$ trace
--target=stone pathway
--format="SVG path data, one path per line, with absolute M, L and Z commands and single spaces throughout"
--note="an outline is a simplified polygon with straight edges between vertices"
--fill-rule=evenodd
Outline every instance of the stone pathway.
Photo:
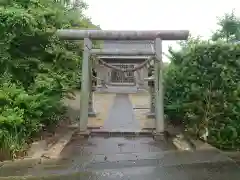
M 107 119 L 104 123 L 103 128 L 105 130 L 113 130 L 128 131 L 133 132 L 141 130 L 140 124 L 135 118 L 132 105 L 129 99 L 128 94 L 116 94 L 112 107 L 109 112 L 109 115 Z
M 125 94 L 133 93 L 137 93 L 138 91 L 137 87 L 133 86 L 108 86 L 108 87 L 103 89 L 101 88 L 100 88 L 96 90 L 100 92 L 115 93 L 127 93 Z

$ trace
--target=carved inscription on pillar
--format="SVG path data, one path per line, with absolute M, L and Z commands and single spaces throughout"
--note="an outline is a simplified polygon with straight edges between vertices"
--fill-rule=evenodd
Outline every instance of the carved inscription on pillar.
M 155 82 L 151 81 L 150 92 L 150 101 L 151 105 L 150 109 L 151 113 L 155 113 L 155 92 L 154 83 Z
M 92 98 L 93 94 L 91 90 L 89 93 L 89 101 L 88 112 L 92 112 L 93 110 L 93 102 L 92 100 L 93 96 Z
M 95 88 L 96 83 L 96 79 L 92 77 L 96 77 L 96 74 L 93 69 L 90 75 L 90 80 L 89 87 L 90 85 L 89 90 L 89 101 L 88 105 L 89 104 L 88 108 L 88 112 L 93 112 L 93 92 Z
M 149 79 L 148 83 L 150 94 L 150 113 L 153 114 L 155 113 L 155 93 L 156 95 L 155 90 L 155 82 L 154 78 L 150 80 Z M 148 77 L 149 77 L 153 76 L 154 72 L 154 70 L 152 66 L 150 66 L 148 70 Z

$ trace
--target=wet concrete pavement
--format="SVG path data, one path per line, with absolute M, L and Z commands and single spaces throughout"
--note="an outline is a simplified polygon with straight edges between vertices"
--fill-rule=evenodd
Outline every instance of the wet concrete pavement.
M 116 94 L 116 96 L 114 100 L 113 105 L 110 110 L 109 115 L 109 116 L 105 122 L 104 123 L 103 129 L 106 130 L 112 131 L 113 130 L 125 131 L 133 132 L 141 130 L 140 124 L 139 121 L 137 121 L 134 115 L 133 108 L 129 98 L 128 94 Z
M 113 180 L 134 179 L 143 180 L 148 179 L 153 180 L 157 179 L 164 180 L 176 180 L 174 179 L 183 180 L 205 180 L 203 179 L 222 180 L 231 177 L 231 180 L 239 179 L 240 175 L 240 171 L 239 166 L 228 157 L 216 150 L 195 151 L 191 152 L 181 151 L 177 151 L 171 143 L 167 141 L 156 141 L 151 138 L 146 138 L 140 137 L 134 138 L 130 137 L 126 138 L 123 137 L 119 138 L 109 138 L 103 139 L 98 137 L 94 137 L 86 141 L 80 141 L 76 137 L 75 146 L 68 146 L 62 154 L 65 159 L 69 159 L 69 154 L 76 158 L 82 146 L 81 154 L 88 154 L 90 158 L 87 160 L 85 159 L 83 165 L 79 167 L 79 160 L 73 159 L 76 163 L 73 169 L 76 170 L 72 172 L 83 172 L 83 171 L 91 173 L 90 178 L 94 180 L 95 176 L 100 180 Z
M 114 167 L 118 168 L 119 165 L 123 167 L 129 166 L 128 163 L 137 160 L 142 160 L 150 158 L 154 159 L 157 156 L 162 153 L 166 152 L 170 150 L 174 151 L 175 147 L 170 143 L 166 141 L 162 142 L 155 142 L 152 138 L 146 137 L 109 137 L 111 138 L 103 137 L 91 137 L 87 139 L 83 138 L 76 134 L 72 139 L 72 140 L 64 149 L 61 154 L 61 160 L 48 163 L 22 166 L 22 165 L 14 168 L 10 167 L 11 168 L 6 167 L 0 168 L 0 176 L 21 175 L 19 176 L 27 175 L 31 175 L 38 176 L 44 174 L 44 175 L 61 174 L 66 174 L 76 172 L 94 171 L 97 170 L 99 171 L 99 167 L 106 169 L 109 167 Z M 138 165 L 142 166 L 142 162 Z
M 203 163 L 187 165 L 179 165 L 166 167 L 156 166 L 133 167 L 129 168 L 125 168 L 121 170 L 118 169 L 109 171 L 110 170 L 105 170 L 101 172 L 97 173 L 99 179 L 104 180 L 102 179 L 109 180 L 147 180 L 145 179 L 154 180 L 210 180 L 224 180 L 228 179 L 235 180 L 239 179 L 240 175 L 239 170 L 236 166 L 230 163 L 224 163 Z
M 202 163 L 181 165 L 169 166 L 150 166 L 134 167 L 136 166 L 121 168 L 123 169 L 109 169 L 90 171 L 81 172 L 77 171 L 77 170 L 67 174 L 61 173 L 50 176 L 46 176 L 40 179 L 59 180 L 67 180 L 65 179 L 77 180 L 81 179 L 82 180 L 147 180 L 145 179 L 154 180 L 228 180 L 226 179 L 233 180 L 238 180 L 240 176 L 239 168 L 234 165 L 233 163 L 229 162 L 219 162 L 217 163 Z
M 173 147 L 171 143 L 164 141 L 159 141 L 157 142 L 151 138 L 135 137 L 113 137 L 109 138 L 99 137 L 91 137 L 88 139 L 81 139 L 76 134 L 71 143 L 69 143 L 62 153 L 62 159 L 55 161 L 51 161 L 26 167 L 16 167 L 10 171 L 5 167 L 0 169 L 0 176 L 21 175 L 45 176 L 44 179 L 59 180 L 67 179 L 96 180 L 123 180 L 127 179 L 134 180 L 158 180 L 156 179 L 165 180 L 224 180 L 229 179 L 234 180 L 238 180 L 240 176 L 240 168 L 233 160 L 216 150 L 195 151 L 191 152 L 182 151 L 178 151 Z

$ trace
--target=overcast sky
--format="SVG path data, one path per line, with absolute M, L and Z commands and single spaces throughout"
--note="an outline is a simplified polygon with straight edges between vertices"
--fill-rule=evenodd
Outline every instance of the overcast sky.
M 236 14 L 240 16 L 240 0 L 169 0 L 85 0 L 89 6 L 89 7 L 86 13 L 92 19 L 93 23 L 100 25 L 101 28 L 105 30 L 169 30 L 186 29 L 191 31 L 189 32 L 195 36 L 199 35 L 205 38 L 209 37 L 212 31 L 217 28 L 216 24 L 217 16 L 221 16 L 225 13 L 235 9 Z M 168 46 L 174 44 L 174 42 L 164 42 L 163 49 L 167 53 Z

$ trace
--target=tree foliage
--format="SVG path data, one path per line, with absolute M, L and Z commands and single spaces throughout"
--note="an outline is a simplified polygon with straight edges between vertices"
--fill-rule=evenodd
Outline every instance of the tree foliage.
M 0 6 L 0 103 L 0 146 L 2 154 L 0 152 L 0 160 L 2 156 L 6 157 L 5 152 L 10 156 L 16 155 L 21 149 L 28 139 L 37 132 L 45 125 L 56 123 L 57 117 L 62 110 L 60 101 L 68 90 L 80 84 L 80 76 L 81 54 L 79 54 L 81 43 L 77 42 L 71 42 L 61 41 L 53 34 L 57 29 L 64 28 L 99 28 L 91 23 L 90 19 L 83 15 L 83 11 L 87 6 L 83 1 L 79 0 L 74 1 L 62 0 L 2 0 Z
M 184 44 L 182 46 L 181 50 L 177 51 L 170 49 L 171 58 L 171 62 L 165 74 L 165 111 L 170 121 L 180 121 L 192 135 L 195 135 L 213 144 L 218 147 L 225 149 L 240 148 L 240 118 L 239 114 L 240 110 L 240 88 L 239 84 L 240 80 L 240 44 L 232 43 L 227 43 L 230 39 L 230 33 L 226 33 L 225 41 L 219 41 L 215 42 L 207 41 L 203 41 L 198 38 L 192 38 Z
M 217 24 L 219 25 L 219 29 L 215 32 L 213 33 L 212 40 L 214 41 L 218 40 L 231 41 L 239 41 L 240 39 L 240 20 L 235 14 L 233 10 L 231 13 L 227 13 L 222 17 L 218 19 L 218 23 Z

